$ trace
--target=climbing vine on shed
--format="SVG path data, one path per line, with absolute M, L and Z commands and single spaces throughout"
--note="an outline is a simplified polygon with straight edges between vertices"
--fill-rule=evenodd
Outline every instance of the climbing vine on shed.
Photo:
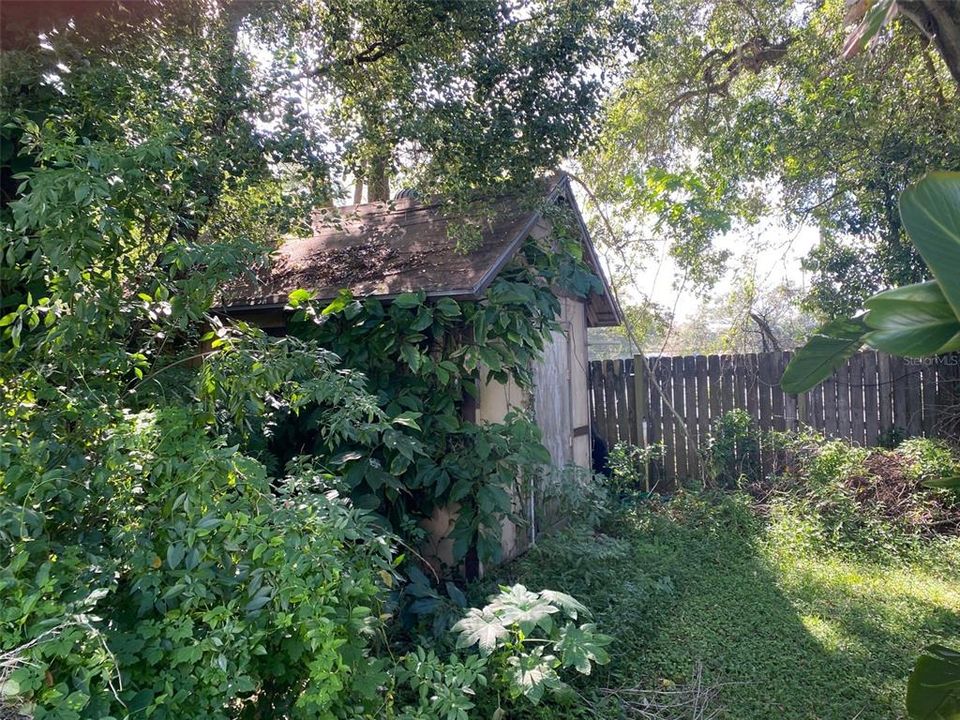
M 475 547 L 480 561 L 497 561 L 501 552 L 501 519 L 514 516 L 516 491 L 522 493 L 550 459 L 529 412 L 512 411 L 502 423 L 478 423 L 466 417 L 463 409 L 478 398 L 481 382 L 516 382 L 523 390 L 532 388 L 532 368 L 553 331 L 558 330 L 559 291 L 583 298 L 602 286 L 582 260 L 580 241 L 559 222 L 549 240 L 529 240 L 514 259 L 494 280 L 482 301 L 457 301 L 449 297 L 427 298 L 423 292 L 401 294 L 388 304 L 376 299 L 356 299 L 344 292 L 331 302 L 318 302 L 304 289 L 290 294 L 290 306 L 296 310 L 290 326 L 291 334 L 314 341 L 338 354 L 346 367 L 362 371 L 385 413 L 400 420 L 374 442 L 346 444 L 331 462 L 333 471 L 343 475 L 359 505 L 379 511 L 400 534 L 417 543 L 426 536 L 419 523 L 437 508 L 456 504 L 459 509 L 452 533 L 454 562 L 459 562 Z M 315 416 L 304 412 L 271 430 L 269 449 L 279 463 L 313 451 L 317 443 Z

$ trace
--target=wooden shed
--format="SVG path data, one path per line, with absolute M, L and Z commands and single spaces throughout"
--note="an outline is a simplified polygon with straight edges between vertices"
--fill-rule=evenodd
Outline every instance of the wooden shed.
M 535 382 L 532 396 L 513 383 L 483 383 L 469 420 L 500 422 L 512 408 L 532 408 L 555 467 L 574 466 L 591 467 L 591 436 L 588 379 L 587 327 L 620 325 L 621 314 L 603 271 L 565 174 L 557 174 L 545 181 L 539 202 L 530 204 L 530 197 L 498 197 L 482 203 L 479 209 L 454 213 L 440 204 L 403 196 L 389 203 L 373 203 L 326 210 L 317 220 L 312 236 L 287 239 L 275 254 L 269 275 L 231 292 L 231 299 L 221 308 L 224 315 L 259 325 L 272 334 L 283 334 L 290 311 L 286 309 L 289 293 L 299 289 L 309 289 L 317 299 L 333 299 L 345 288 L 358 298 L 374 297 L 387 302 L 403 293 L 423 291 L 428 298 L 449 297 L 458 300 L 481 301 L 488 287 L 528 239 L 549 236 L 552 226 L 544 209 L 556 204 L 570 209 L 577 225 L 584 261 L 601 280 L 603 290 L 583 299 L 557 294 L 561 305 L 560 326 L 533 371 Z M 503 528 L 503 555 L 508 558 L 523 550 L 533 538 L 538 524 L 529 508 L 531 531 L 522 531 L 510 525 Z M 430 522 L 439 555 L 444 555 L 442 544 L 449 518 L 440 513 Z M 477 235 L 464 251 L 452 237 L 464 227 L 474 228 Z

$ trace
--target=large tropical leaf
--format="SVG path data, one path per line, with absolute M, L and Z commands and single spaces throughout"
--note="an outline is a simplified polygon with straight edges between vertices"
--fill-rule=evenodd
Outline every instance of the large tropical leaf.
M 902 193 L 900 201 L 900 212 L 905 227 L 911 239 L 939 283 L 944 295 L 956 314 L 960 317 L 960 172 L 932 172 Z
M 542 647 L 535 647 L 531 652 L 508 658 L 506 673 L 512 687 L 520 690 L 524 696 L 534 704 L 538 704 L 546 689 L 556 690 L 562 687 L 562 683 L 555 669 L 557 662 L 553 655 L 544 655 Z
M 782 376 L 781 383 L 783 390 L 789 393 L 800 393 L 810 389 L 828 377 L 861 347 L 868 329 L 862 317 L 858 318 L 835 320 L 820 328 L 795 354 Z
M 562 629 L 556 647 L 557 651 L 561 653 L 563 667 L 574 666 L 579 673 L 588 675 L 591 671 L 591 661 L 601 665 L 608 663 L 610 658 L 608 654 L 604 648 L 613 641 L 612 637 L 596 632 L 596 626 L 590 622 L 578 628 L 572 621 Z
M 945 297 L 937 280 L 897 288 L 877 294 L 867 300 L 866 305 L 869 312 L 865 318 L 867 326 L 871 329 L 863 338 L 866 343 L 882 351 L 901 356 L 920 357 L 960 349 L 960 321 Z
M 925 649 L 924 654 L 918 660 L 908 682 L 907 699 L 907 709 L 910 717 L 914 720 L 960 720 L 960 652 L 940 645 L 933 645 Z
M 955 476 L 949 476 L 925 480 L 922 484 L 927 487 L 936 488 L 955 488 L 960 489 L 960 475 Z
M 495 650 L 499 640 L 507 636 L 509 632 L 502 619 L 493 613 L 486 610 L 471 608 L 466 615 L 451 628 L 452 632 L 458 633 L 457 648 L 465 648 L 477 644 L 482 656 L 487 656 Z

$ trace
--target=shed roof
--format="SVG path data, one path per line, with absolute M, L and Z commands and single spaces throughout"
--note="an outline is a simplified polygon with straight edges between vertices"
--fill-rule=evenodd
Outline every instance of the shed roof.
M 540 210 L 528 208 L 519 196 L 504 196 L 480 203 L 456 214 L 439 204 L 405 197 L 388 203 L 374 203 L 343 207 L 317 217 L 312 236 L 287 239 L 275 252 L 270 270 L 249 281 L 230 287 L 223 309 L 230 316 L 284 307 L 290 292 L 302 288 L 311 290 L 320 299 L 330 299 L 346 288 L 355 296 L 389 299 L 405 292 L 424 291 L 428 297 L 446 296 L 471 300 L 481 298 L 489 285 L 529 236 L 545 223 Z M 545 183 L 546 200 L 570 205 L 579 223 L 586 262 L 603 281 L 604 292 L 588 298 L 588 320 L 592 326 L 620 325 L 621 313 L 607 283 L 564 173 L 555 175 Z M 479 229 L 479 242 L 472 242 L 466 252 L 459 250 L 447 230 L 473 225 Z

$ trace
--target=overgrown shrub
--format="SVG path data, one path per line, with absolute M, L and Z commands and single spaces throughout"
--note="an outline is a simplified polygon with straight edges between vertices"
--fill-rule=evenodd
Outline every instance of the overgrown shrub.
M 745 479 L 749 481 L 758 479 L 760 468 L 761 437 L 754 421 L 745 410 L 736 409 L 723 414 L 714 423 L 703 453 L 709 483 L 715 487 L 730 488 L 740 487 Z
M 960 458 L 955 448 L 942 441 L 923 438 L 915 438 L 904 441 L 898 448 L 898 452 L 907 462 L 906 472 L 910 478 L 924 485 L 935 485 L 944 480 L 960 476 Z
M 580 523 L 590 527 L 602 527 L 618 512 L 620 506 L 619 499 L 612 494 L 605 478 L 579 466 L 570 465 L 562 468 L 550 468 L 543 480 L 542 500 L 544 505 L 557 524 Z
M 5 421 L 0 438 L 0 592 L 0 648 L 23 647 L 18 667 L 4 678 L 4 692 L 42 717 L 121 717 L 136 711 L 156 717 L 239 717 L 247 710 L 309 717 L 326 714 L 375 681 L 377 666 L 366 659 L 383 600 L 384 579 L 393 569 L 392 541 L 370 516 L 337 495 L 337 480 L 302 462 L 289 477 L 270 478 L 264 467 L 212 428 L 202 405 L 155 406 L 137 412 L 111 407 L 94 396 L 66 396 L 39 378 L 26 376 L 5 388 L 2 405 Z
M 774 492 L 772 497 L 799 503 L 795 509 L 804 512 L 821 526 L 823 542 L 835 547 L 884 550 L 896 549 L 921 537 L 960 531 L 960 498 L 956 492 L 927 486 L 932 481 L 957 474 L 960 466 L 956 453 L 942 442 L 923 438 L 908 439 L 893 450 L 856 447 L 842 440 L 827 441 L 813 436 L 801 435 L 793 438 L 787 445 L 789 459 L 787 471 L 763 487 Z
M 608 463 L 611 473 L 608 483 L 614 493 L 623 499 L 641 492 L 649 492 L 653 489 L 650 480 L 650 464 L 663 456 L 663 444 L 657 444 L 641 447 L 619 441 L 609 452 Z
M 613 639 L 598 632 L 595 625 L 588 621 L 590 612 L 572 596 L 552 591 L 532 592 L 518 584 L 511 587 L 501 587 L 482 608 L 471 608 L 452 628 L 456 641 L 456 649 L 450 648 L 446 661 L 441 658 L 442 651 L 417 647 L 402 658 L 394 677 L 393 690 L 385 708 L 386 716 L 404 720 L 466 720 L 473 717 L 511 718 L 526 706 L 562 696 L 568 688 L 560 676 L 566 669 L 589 675 L 594 664 L 606 664 L 610 659 L 605 649 Z

